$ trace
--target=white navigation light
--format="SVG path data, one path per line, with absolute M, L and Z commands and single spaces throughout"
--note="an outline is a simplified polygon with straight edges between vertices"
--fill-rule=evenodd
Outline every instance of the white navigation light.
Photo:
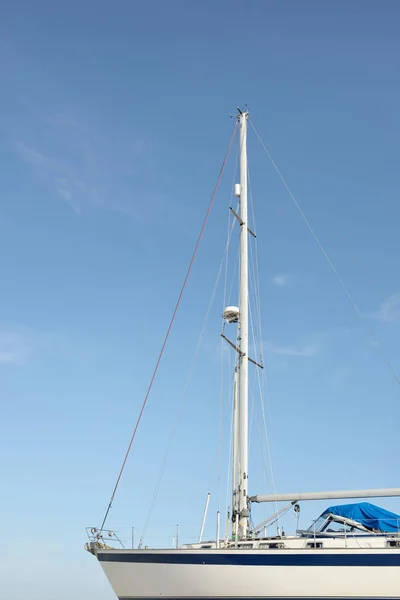
M 241 193 L 241 188 L 240 184 L 235 184 L 234 190 L 235 194 L 236 197 L 240 197 Z
M 223 317 L 229 324 L 238 322 L 239 314 L 239 308 L 235 306 L 227 306 L 223 312 Z

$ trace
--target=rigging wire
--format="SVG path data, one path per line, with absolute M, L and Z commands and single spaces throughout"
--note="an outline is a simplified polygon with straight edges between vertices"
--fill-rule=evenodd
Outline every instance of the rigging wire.
M 265 454 L 263 441 L 265 436 L 264 432 L 260 431 L 259 423 L 257 419 L 254 419 L 258 437 L 260 444 L 263 461 L 263 469 L 267 484 L 271 490 L 272 488 L 271 480 L 270 478 L 270 474 L 268 470 L 268 463 L 267 458 Z M 255 410 L 255 404 L 253 387 L 250 383 L 250 391 L 252 406 L 252 415 Z
M 226 489 L 226 495 L 225 514 L 228 520 L 229 508 L 230 503 L 228 498 L 231 497 L 232 505 L 232 515 L 235 508 L 233 505 L 233 497 L 232 495 L 233 481 L 231 481 L 232 477 L 233 465 L 233 446 L 234 424 L 234 404 L 232 391 L 230 388 L 230 397 L 232 398 L 231 407 L 232 405 L 230 424 L 230 433 L 229 454 L 227 464 L 228 464 L 226 482 L 227 482 Z M 228 536 L 229 534 L 229 528 L 225 535 Z M 232 378 L 232 390 L 233 388 L 233 383 L 234 375 Z
M 219 403 L 220 415 L 219 432 L 217 458 L 217 509 L 220 513 L 221 481 L 221 459 L 223 435 L 223 424 L 224 419 L 223 412 L 223 400 L 224 396 L 223 375 L 223 361 L 225 341 L 221 337 L 220 342 L 220 405 Z M 222 312 L 226 306 L 227 284 L 228 264 L 230 244 L 230 240 L 232 235 L 235 223 L 235 218 L 228 210 L 228 219 L 227 242 L 225 256 L 224 283 L 223 294 L 223 303 Z M 231 188 L 230 203 L 232 206 L 234 185 L 236 178 L 238 164 L 239 150 L 239 144 L 238 144 Z
M 233 405 L 233 376 L 230 381 L 228 392 L 228 397 L 231 401 L 231 420 L 232 422 L 230 430 L 229 447 L 230 447 L 228 463 L 228 469 L 226 481 L 226 497 L 225 514 L 228 514 L 229 508 L 229 497 L 232 493 L 232 487 L 231 476 L 233 468 Z M 234 265 L 232 270 L 232 274 L 228 292 L 227 293 L 228 273 L 228 255 L 226 258 L 225 271 L 225 275 L 224 304 L 223 308 L 231 304 L 232 293 L 236 275 L 239 269 L 238 265 L 239 261 L 240 248 L 238 246 Z M 231 353 L 228 353 L 228 372 L 231 372 Z M 234 365 L 238 367 L 238 357 L 235 355 Z M 237 214 L 239 210 L 239 201 L 234 209 Z M 233 216 L 233 227 L 236 223 L 236 218 Z M 225 323 L 222 327 L 224 332 Z M 232 505 L 232 511 L 235 509 Z M 233 229 L 231 233 L 232 236 Z
M 218 175 L 216 184 L 213 191 L 197 240 L 182 286 L 160 351 L 140 412 L 132 435 L 121 467 L 102 523 L 99 534 L 103 531 L 107 518 L 112 506 L 124 469 L 144 411 L 159 367 L 170 333 L 178 311 L 189 276 L 193 266 L 194 262 L 214 201 L 228 159 L 238 126 L 238 122 L 236 122 L 227 150 Z
M 230 304 L 232 296 L 233 287 L 235 283 L 235 277 L 239 278 L 238 277 L 239 269 L 239 263 L 240 247 L 238 246 L 236 253 L 235 263 L 232 274 L 232 277 L 227 298 L 227 303 Z
M 378 289 L 378 286 L 376 284 L 376 276 L 369 267 L 359 257 L 355 255 L 352 259 L 357 263 L 359 268 L 361 268 L 366 273 L 369 278 L 368 282 L 372 288 Z M 385 291 L 382 295 L 383 299 L 381 299 L 381 306 L 385 304 L 391 309 L 397 312 L 398 308 L 398 294 L 387 294 Z
M 190 380 L 193 372 L 204 335 L 205 329 L 213 306 L 219 283 L 225 259 L 225 256 L 228 252 L 233 231 L 234 225 L 234 219 L 228 232 L 226 245 L 224 249 L 222 258 L 218 269 L 210 299 L 200 332 L 193 359 L 189 369 L 180 404 L 163 459 L 156 485 L 144 525 L 140 541 L 141 545 L 147 531 L 152 513 L 155 505 L 166 467 L 169 452 L 173 442 L 180 420 Z
M 266 476 L 268 485 L 272 494 L 276 494 L 274 472 L 273 468 L 269 435 L 265 411 L 265 405 L 266 403 L 269 410 L 269 403 L 265 394 L 266 382 L 265 364 L 261 374 L 258 366 L 256 369 L 256 377 L 258 385 L 261 410 L 263 436 L 261 436 L 259 430 L 258 431 L 261 446 L 261 450 L 264 463 L 264 469 Z M 250 324 L 254 349 L 256 347 L 256 340 L 254 323 L 253 318 L 253 312 L 251 309 L 251 301 L 249 313 L 250 317 Z M 260 337 L 261 363 L 264 365 L 262 341 L 262 337 Z M 254 270 L 254 265 L 251 261 L 253 278 L 255 277 Z M 267 457 L 265 455 L 264 446 L 261 441 L 264 440 L 265 442 Z M 275 501 L 274 504 L 274 509 L 277 513 L 277 506 Z M 269 420 L 271 424 L 271 416 L 269 413 Z M 261 324 L 259 320 L 259 328 L 261 328 Z
M 250 272 L 251 275 L 250 280 L 254 291 L 260 348 L 260 355 L 261 363 L 264 367 L 261 374 L 257 367 L 257 378 L 259 389 L 263 431 L 266 446 L 269 469 L 269 473 L 263 447 L 262 451 L 268 484 L 273 494 L 276 494 L 275 481 L 272 460 L 270 442 L 265 411 L 265 403 L 267 406 L 269 421 L 271 424 L 270 404 L 269 406 L 268 397 L 265 392 L 267 378 L 265 360 L 264 362 L 263 341 L 261 310 L 261 300 L 259 270 L 258 251 L 258 240 L 257 237 L 253 240 L 255 249 L 253 253 L 253 244 L 250 244 L 250 263 L 251 267 Z M 250 173 L 248 172 L 249 189 L 250 205 L 254 230 L 256 234 L 256 226 L 255 215 L 251 184 Z M 254 348 L 255 346 L 255 335 L 254 331 L 252 311 L 250 309 L 250 318 Z M 274 509 L 277 513 L 277 505 L 274 501 Z
M 258 429 L 258 431 L 260 440 L 261 450 L 262 455 L 264 464 L 264 470 L 267 480 L 268 485 L 272 493 L 275 493 L 275 488 L 273 480 L 268 470 L 268 463 L 271 471 L 271 460 L 269 450 L 268 438 L 267 431 L 264 432 L 264 435 L 267 447 L 268 457 L 268 461 L 267 461 L 264 450 L 264 446 L 262 443 L 262 438 Z M 251 311 L 249 311 L 250 319 L 250 328 L 252 336 L 253 346 L 255 347 L 256 343 L 255 338 L 253 317 Z M 255 367 L 257 371 L 257 378 L 260 395 L 261 406 L 263 406 L 263 399 L 261 387 L 260 382 L 260 378 L 259 367 Z M 254 392 L 252 392 L 252 401 L 254 404 Z
M 311 234 L 325 258 L 335 276 L 351 303 L 356 313 L 360 319 L 374 346 L 389 369 L 396 382 L 400 385 L 400 379 L 392 364 L 387 357 L 380 343 L 373 333 L 371 329 L 367 324 L 364 316 L 348 289 L 322 244 L 310 223 L 276 164 L 267 148 L 251 120 L 249 120 L 250 124 L 254 131 L 260 143 L 267 155 L 273 167 L 283 184 Z

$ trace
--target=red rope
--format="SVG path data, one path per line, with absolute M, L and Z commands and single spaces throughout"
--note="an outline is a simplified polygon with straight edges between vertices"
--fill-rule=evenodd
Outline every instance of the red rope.
M 141 409 L 126 453 L 106 512 L 100 529 L 100 533 L 102 532 L 117 491 L 128 457 L 134 440 L 148 399 L 163 355 L 182 297 L 197 253 L 214 201 L 231 149 L 237 128 L 237 122 L 236 124 L 230 142 L 221 167 L 213 193 L 199 234 L 196 245 L 191 258 L 172 316 L 151 378 Z

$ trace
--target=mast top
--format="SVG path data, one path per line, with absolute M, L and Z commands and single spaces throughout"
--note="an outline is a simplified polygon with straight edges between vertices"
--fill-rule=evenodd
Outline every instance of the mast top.
M 247 105 L 246 104 L 244 109 L 241 109 L 238 105 L 237 109 L 238 113 L 236 117 L 239 120 L 241 116 L 246 116 L 244 117 L 248 118 L 249 113 Z

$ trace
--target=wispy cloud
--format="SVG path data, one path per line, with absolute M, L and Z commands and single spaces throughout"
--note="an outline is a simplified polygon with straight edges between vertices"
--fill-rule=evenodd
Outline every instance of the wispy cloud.
M 33 167 L 40 168 L 44 168 L 49 167 L 49 161 L 44 157 L 42 153 L 35 149 L 27 145 L 23 141 L 15 140 L 15 148 L 21 159 L 28 164 Z
M 79 179 L 73 166 L 66 161 L 56 156 L 51 156 L 21 140 L 17 140 L 13 145 L 20 159 L 31 168 L 35 176 L 41 179 L 54 188 L 60 198 L 69 204 L 76 213 L 80 213 L 85 202 L 95 202 L 97 197 L 96 189 L 87 187 L 89 186 L 80 179 Z
M 384 323 L 392 323 L 400 321 L 400 293 L 395 293 L 381 303 L 378 309 L 368 314 L 367 316 L 372 319 L 375 319 Z
M 351 329 L 344 327 L 336 327 L 304 335 L 297 343 L 277 343 L 271 340 L 266 341 L 263 345 L 265 352 L 270 354 L 290 357 L 311 358 L 319 356 L 326 353 L 337 345 L 341 346 L 345 343 L 345 339 L 352 333 Z
M 66 331 L 61 329 L 50 331 L 43 330 L 41 331 L 31 327 L 19 324 L 0 324 L 0 366 L 25 366 L 35 361 L 52 360 L 56 357 L 57 361 L 76 362 L 80 364 L 92 364 L 116 352 L 116 348 L 113 342 L 109 343 L 100 338 L 87 337 L 79 331 Z
M 293 357 L 314 357 L 318 355 L 320 351 L 319 345 L 312 343 L 298 346 L 294 345 L 283 346 L 275 345 L 271 343 L 266 343 L 265 348 L 268 353 L 277 355 Z
M 32 333 L 19 328 L 7 327 L 0 327 L 0 365 L 21 365 L 25 363 L 31 354 L 34 345 Z
M 126 132 L 110 131 L 99 125 L 80 124 L 78 118 L 67 112 L 53 115 L 30 115 L 30 125 L 23 129 L 16 127 L 11 132 L 14 150 L 19 159 L 28 166 L 32 174 L 39 179 L 78 214 L 90 206 L 126 213 L 137 217 L 138 200 L 143 197 L 143 188 L 148 188 L 151 197 L 155 196 L 152 160 L 156 149 L 156 144 L 139 134 L 127 136 Z
M 291 276 L 288 274 L 281 273 L 283 274 L 278 274 L 273 277 L 271 281 L 272 285 L 279 287 L 289 287 L 291 284 Z

